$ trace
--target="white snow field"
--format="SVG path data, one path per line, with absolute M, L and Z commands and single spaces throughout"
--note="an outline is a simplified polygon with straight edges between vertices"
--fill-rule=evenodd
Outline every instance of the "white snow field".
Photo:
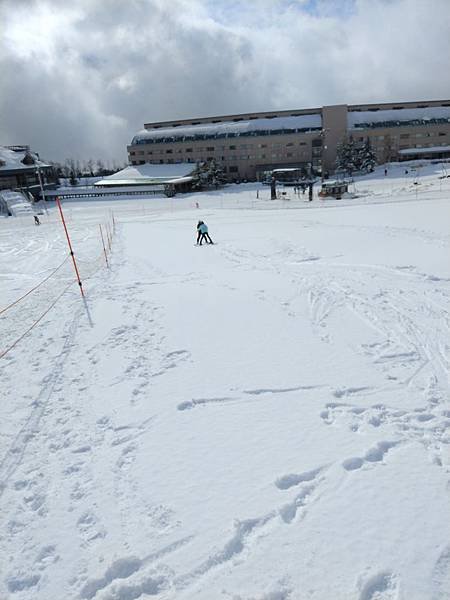
M 217 600 L 448 600 L 450 596 L 450 404 L 449 400 L 450 330 L 450 181 L 439 164 L 404 173 L 405 165 L 393 165 L 356 181 L 356 199 L 304 201 L 304 196 L 270 202 L 268 188 L 252 184 L 228 187 L 216 192 L 178 197 L 64 202 L 64 206 L 84 282 L 86 304 L 73 282 L 70 260 L 28 297 L 0 315 L 0 354 L 36 322 L 60 294 L 60 300 L 0 362 L 0 598 L 16 600 L 132 600 L 147 598 Z M 1 310 L 49 275 L 67 256 L 63 231 L 53 204 L 37 228 L 30 217 L 0 219 Z M 102 261 L 98 225 L 108 220 L 112 209 L 117 224 L 108 271 Z M 217 245 L 195 247 L 195 225 L 204 218 Z

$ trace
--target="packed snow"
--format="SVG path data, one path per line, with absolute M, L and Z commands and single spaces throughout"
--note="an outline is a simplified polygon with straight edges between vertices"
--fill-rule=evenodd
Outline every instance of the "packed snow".
M 0 218 L 0 311 L 50 276 L 37 290 L 0 315 L 0 354 L 40 318 L 40 322 L 0 360 L 0 598 L 11 600 L 130 600 L 150 598 L 216 600 L 449 600 L 450 594 L 449 441 L 450 289 L 449 236 L 450 180 L 445 166 L 406 162 L 355 180 L 346 199 L 312 199 L 288 189 L 272 202 L 269 188 L 255 184 L 235 185 L 213 192 L 164 198 L 67 201 L 63 205 L 85 289 L 85 302 L 76 286 L 57 209 L 51 203 L 38 228 L 30 217 Z M 112 216 L 117 224 L 106 268 L 98 225 L 112 232 Z M 215 245 L 195 246 L 197 219 L 205 220 Z

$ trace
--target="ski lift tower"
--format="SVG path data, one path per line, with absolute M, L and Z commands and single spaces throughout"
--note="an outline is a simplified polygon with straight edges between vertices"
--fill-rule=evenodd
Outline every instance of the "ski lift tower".
M 309 167 L 309 171 L 308 178 L 301 183 L 308 187 L 308 200 L 311 201 L 313 200 L 313 187 L 317 180 L 315 177 L 312 163 L 310 163 Z
M 274 175 L 272 173 L 271 181 L 270 186 L 271 184 L 271 200 L 275 200 L 277 198 L 276 189 L 276 179 Z

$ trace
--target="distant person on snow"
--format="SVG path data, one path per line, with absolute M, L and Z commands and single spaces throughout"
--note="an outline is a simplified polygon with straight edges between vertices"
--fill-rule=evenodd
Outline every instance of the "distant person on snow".
M 209 235 L 207 226 L 203 221 L 199 221 L 197 228 L 198 233 L 197 240 L 197 244 L 202 245 L 203 241 L 204 241 L 208 244 L 213 244 L 213 242 Z
M 34 221 L 36 226 L 40 225 L 40 221 L 37 215 L 34 215 Z
M 197 238 L 196 243 L 198 246 L 202 235 L 200 228 L 203 223 L 203 221 L 199 220 L 197 226 Z

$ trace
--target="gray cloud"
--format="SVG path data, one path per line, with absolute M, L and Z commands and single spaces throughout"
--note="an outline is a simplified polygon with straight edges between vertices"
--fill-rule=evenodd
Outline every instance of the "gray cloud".
M 336 103 L 449 98 L 450 94 L 450 3 L 446 0 L 266 0 L 255 1 L 209 0 L 78 0 L 69 4 L 51 0 L 3 0 L 0 5 L 0 20 L 3 24 L 0 58 L 0 144 L 28 143 L 47 159 L 82 158 L 126 159 L 126 143 L 148 121 L 249 111 L 318 106 Z

